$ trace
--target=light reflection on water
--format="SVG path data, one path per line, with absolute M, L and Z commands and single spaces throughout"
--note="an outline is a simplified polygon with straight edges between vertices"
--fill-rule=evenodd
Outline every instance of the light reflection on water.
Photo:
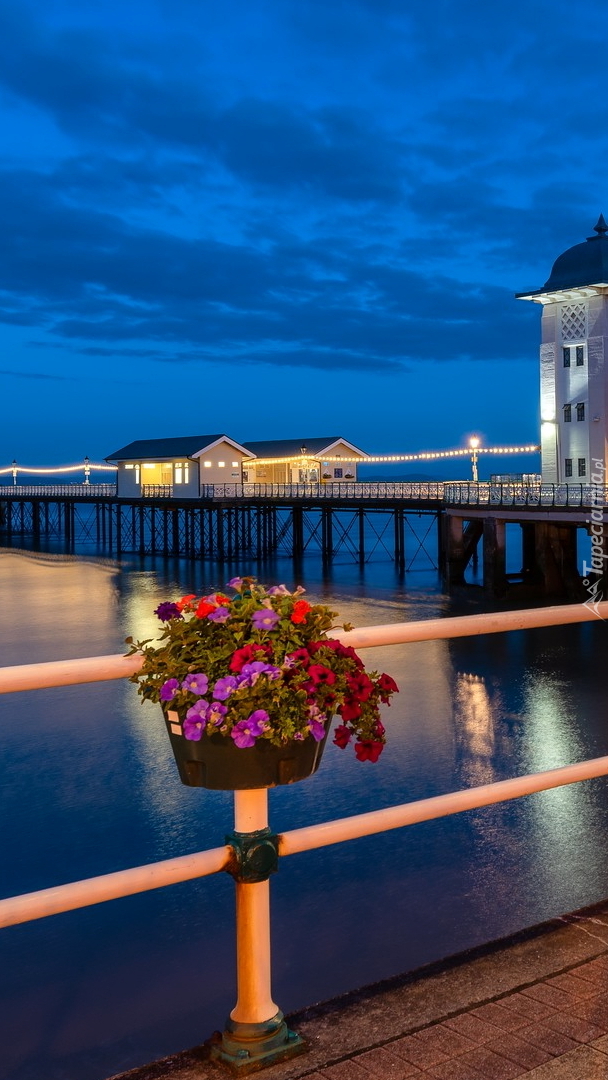
M 607 891 L 604 783 L 596 781 L 287 859 L 273 880 L 274 998 L 288 1011 L 426 963 L 603 898 Z M 218 1026 L 234 1003 L 232 882 L 221 876 L 1 931 L 0 1039 L 2 1080 L 96 1080 L 199 1042 Z M 604 716 L 608 676 L 599 657 L 605 648 L 605 624 L 366 650 L 366 662 L 394 675 L 402 691 L 385 715 L 391 743 L 375 767 L 329 744 L 319 773 L 304 783 L 270 792 L 271 824 L 279 831 L 608 753 Z M 0 837 L 4 896 L 219 845 L 232 824 L 230 794 L 186 789 L 179 784 L 166 737 L 152 706 L 142 706 L 133 686 L 127 682 L 0 697 L 0 734 L 4 766 L 0 803 L 4 828 Z M 152 611 L 160 600 L 219 587 L 235 572 L 256 572 L 253 565 L 219 569 L 209 564 L 132 562 L 122 569 L 93 560 L 40 558 L 0 553 L 0 582 L 4 617 L 0 628 L 1 664 L 120 652 L 125 636 L 152 637 L 159 627 Z M 392 567 L 344 567 L 323 578 L 306 565 L 299 577 L 313 598 L 331 602 L 354 625 L 416 619 L 451 613 L 431 577 L 399 580 Z M 262 580 L 295 584 L 290 562 L 259 572 Z

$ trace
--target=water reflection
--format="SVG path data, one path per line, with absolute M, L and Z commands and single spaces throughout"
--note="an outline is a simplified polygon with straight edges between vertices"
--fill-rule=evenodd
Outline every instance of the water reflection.
M 604 897 L 608 888 L 605 852 L 605 785 L 599 781 L 287 859 L 273 881 L 274 997 L 287 1011 L 414 967 Z M 62 1080 L 66 1076 L 96 1080 L 202 1041 L 233 1005 L 233 884 L 224 875 L 0 932 L 0 1013 L 6 1060 L 0 1067 L 1 1080 Z M 401 691 L 384 717 L 391 742 L 375 767 L 330 744 L 319 772 L 307 782 L 271 792 L 271 824 L 279 831 L 608 753 L 604 716 L 608 676 L 595 659 L 605 645 L 604 624 L 366 650 L 366 662 L 395 676 Z M 221 844 L 232 823 L 231 795 L 181 787 L 156 708 L 141 704 L 134 686 L 126 682 L 0 697 L 0 740 L 5 772 L 0 790 L 2 887 L 5 896 Z M 220 588 L 235 573 L 256 573 L 256 567 L 129 559 L 120 566 L 83 559 L 54 560 L 0 552 L 0 583 L 5 617 L 0 627 L 0 664 L 120 652 L 125 636 L 154 637 L 159 627 L 152 611 L 163 599 Z M 281 561 L 258 570 L 261 581 L 305 584 L 310 598 L 332 602 L 344 620 L 359 625 L 435 617 L 450 610 L 432 577 L 398 578 L 391 565 L 335 567 L 331 574 Z M 335 933 L 335 916 L 320 925 L 315 915 L 320 895 L 329 913 L 349 912 L 350 933 Z M 313 924 L 304 950 L 295 928 Z

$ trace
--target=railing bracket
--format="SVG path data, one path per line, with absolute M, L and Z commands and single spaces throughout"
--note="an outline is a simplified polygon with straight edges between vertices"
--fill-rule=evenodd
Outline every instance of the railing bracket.
M 250 832 L 240 832 L 234 831 L 226 835 L 225 842 L 232 848 L 233 856 L 225 870 L 238 882 L 245 883 L 257 883 L 267 880 L 278 868 L 278 835 L 272 833 L 269 827 Z

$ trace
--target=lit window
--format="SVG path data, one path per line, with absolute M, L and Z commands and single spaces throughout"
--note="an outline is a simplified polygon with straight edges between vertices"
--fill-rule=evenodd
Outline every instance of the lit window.
M 578 458 L 578 476 L 583 478 L 586 474 L 586 458 Z
M 570 347 L 563 347 L 563 366 L 568 369 L 571 365 L 570 358 Z
M 144 463 L 142 467 L 149 470 L 155 468 L 155 464 L 153 463 Z
M 134 464 L 125 464 L 124 468 L 128 470 L 131 470 L 135 468 Z
M 218 461 L 218 466 L 221 467 L 225 467 L 225 462 L 223 461 Z
M 565 477 L 572 477 L 572 465 L 573 463 L 571 458 L 565 458 Z
M 239 464 L 239 462 L 237 461 L 232 461 L 231 464 L 232 468 L 238 468 Z
M 204 462 L 204 467 L 206 468 L 210 468 L 212 464 L 212 462 L 207 460 L 205 461 Z
M 576 346 L 576 366 L 584 366 L 584 346 Z
M 572 406 L 569 404 L 563 406 L 563 410 L 564 422 L 571 423 L 572 415 Z
M 577 421 L 585 421 L 585 403 L 580 403 L 576 405 L 576 417 Z

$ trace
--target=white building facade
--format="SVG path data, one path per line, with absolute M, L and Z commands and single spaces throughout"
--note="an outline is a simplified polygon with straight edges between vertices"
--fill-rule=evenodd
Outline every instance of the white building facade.
M 541 445 L 543 482 L 561 484 L 587 484 L 592 482 L 591 476 L 606 467 L 608 444 L 608 373 L 606 365 L 608 342 L 608 226 L 601 215 L 593 236 L 563 253 L 554 263 L 550 277 L 541 290 L 518 294 L 518 298 L 542 304 L 540 360 Z

